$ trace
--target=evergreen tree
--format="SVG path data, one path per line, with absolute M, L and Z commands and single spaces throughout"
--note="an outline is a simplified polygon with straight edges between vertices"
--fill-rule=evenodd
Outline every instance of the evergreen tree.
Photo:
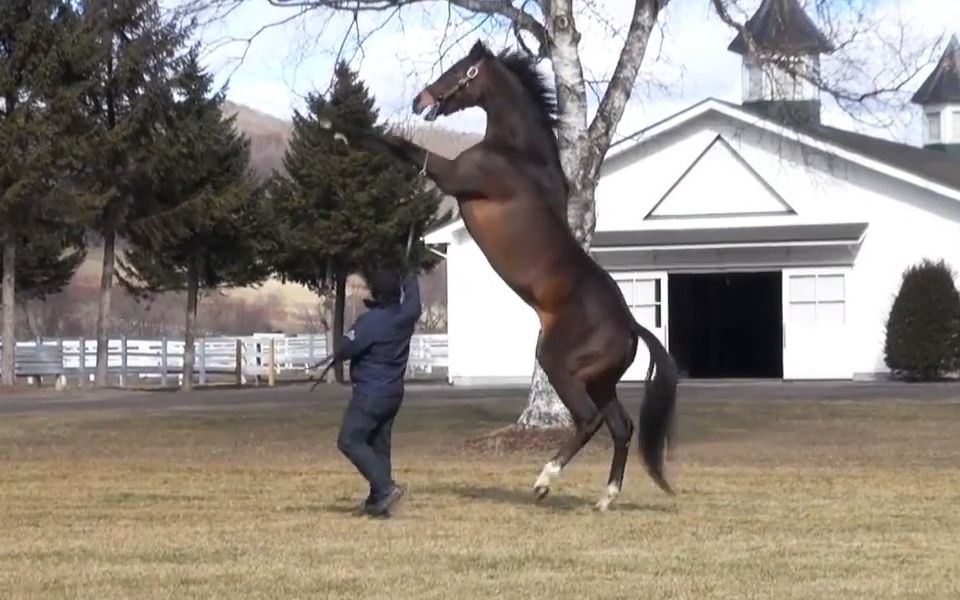
M 0 242 L 3 314 L 1 371 L 3 385 L 14 384 L 15 308 L 17 296 L 41 295 L 60 288 L 68 281 L 82 259 L 82 253 L 68 251 L 83 246 L 76 233 L 75 208 L 69 205 L 79 198 L 73 193 L 69 178 L 75 167 L 78 103 L 83 82 L 76 77 L 76 16 L 69 2 L 53 0 L 7 0 L 0 4 L 0 185 Z
M 333 343 L 338 344 L 343 332 L 346 279 L 352 274 L 364 274 L 377 267 L 398 268 L 431 268 L 437 260 L 425 250 L 417 235 L 434 221 L 440 198 L 439 192 L 426 186 L 419 174 L 390 156 L 365 151 L 334 140 L 322 124 L 332 122 L 349 138 L 352 134 L 384 130 L 377 122 L 378 114 L 374 100 L 363 83 L 344 62 L 336 65 L 334 85 L 329 99 L 317 94 L 308 94 L 306 115 L 296 111 L 293 117 L 293 133 L 283 160 L 284 174 L 275 176 L 272 187 L 273 205 L 279 229 L 281 246 L 275 260 L 276 271 L 281 279 L 298 282 L 319 294 L 333 287 L 334 295 Z M 411 229 L 415 230 L 409 258 L 405 256 Z M 335 371 L 336 381 L 343 382 L 342 366 L 338 364 Z
M 953 274 L 944 261 L 935 262 L 925 260 L 905 271 L 899 293 L 895 299 L 888 317 L 885 347 L 885 362 L 897 378 L 927 381 L 939 379 L 960 369 L 960 296 L 955 286 Z
M 70 223 L 66 224 L 58 223 L 58 228 L 41 222 L 30 229 L 19 231 L 16 236 L 15 293 L 17 300 L 41 300 L 50 295 L 55 294 L 67 286 L 87 255 L 82 226 Z M 0 258 L 4 252 L 0 247 Z
M 132 211 L 127 238 L 131 246 L 120 263 L 121 279 L 134 291 L 152 294 L 172 290 L 186 290 L 184 389 L 191 389 L 194 363 L 195 321 L 200 291 L 227 286 L 245 286 L 261 282 L 271 274 L 262 259 L 264 246 L 274 239 L 262 202 L 264 197 L 257 190 L 248 169 L 249 141 L 235 130 L 234 117 L 223 118 L 222 107 L 225 98 L 222 93 L 211 94 L 212 78 L 199 67 L 195 49 L 190 55 L 175 87 L 180 97 L 175 106 L 173 120 L 162 142 L 161 183 L 149 202 L 143 202 Z
M 86 112 L 89 118 L 89 135 L 86 149 L 87 167 L 83 184 L 98 201 L 98 209 L 92 223 L 102 242 L 103 251 L 99 306 L 96 325 L 97 349 L 96 385 L 104 385 L 106 381 L 111 293 L 114 280 L 117 237 L 125 235 L 130 215 L 139 202 L 155 193 L 163 152 L 157 148 L 158 140 L 168 123 L 172 108 L 171 81 L 181 68 L 180 52 L 188 33 L 175 19 L 164 16 L 157 0 L 79 0 L 85 32 L 94 42 L 87 55 L 86 74 L 92 84 L 86 95 Z

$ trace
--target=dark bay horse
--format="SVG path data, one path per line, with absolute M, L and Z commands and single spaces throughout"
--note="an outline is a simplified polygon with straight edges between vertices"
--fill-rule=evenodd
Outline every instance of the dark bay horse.
M 560 164 L 556 135 L 556 103 L 531 59 L 516 53 L 494 54 L 478 41 L 470 52 L 415 97 L 412 110 L 430 120 L 478 105 L 487 113 L 486 137 L 451 161 L 393 134 L 349 139 L 369 150 L 390 152 L 422 171 L 446 194 L 457 198 L 463 222 L 491 265 L 508 286 L 538 314 L 541 328 L 536 347 L 536 358 L 576 424 L 576 431 L 544 467 L 533 487 L 538 498 L 548 495 L 550 482 L 586 444 L 604 422 L 608 425 L 615 446 L 607 488 L 596 507 L 605 511 L 622 489 L 625 466 L 634 425 L 617 396 L 617 384 L 635 358 L 639 338 L 648 346 L 651 358 L 646 375 L 645 395 L 639 416 L 639 447 L 649 475 L 666 493 L 673 493 L 663 474 L 664 451 L 673 420 L 678 376 L 675 363 L 657 337 L 634 319 L 615 281 L 577 242 L 565 218 L 568 183 Z

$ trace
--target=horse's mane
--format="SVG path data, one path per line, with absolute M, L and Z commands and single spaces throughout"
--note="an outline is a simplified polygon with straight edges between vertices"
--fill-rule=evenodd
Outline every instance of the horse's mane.
M 517 78 L 531 100 L 540 116 L 543 123 L 554 135 L 559 124 L 559 110 L 555 94 L 542 74 L 537 70 L 533 57 L 514 50 L 504 49 L 498 55 L 493 55 L 482 42 L 478 41 L 476 45 L 485 56 L 496 59 L 510 72 Z M 559 161 L 557 141 L 555 135 L 548 136 L 557 160 L 557 166 L 567 194 L 569 194 L 569 181 Z
M 543 76 L 537 69 L 533 57 L 515 50 L 504 49 L 494 57 L 512 73 L 516 76 L 538 110 L 543 120 L 549 128 L 554 129 L 558 124 L 558 108 L 555 95 Z M 489 56 L 495 56 L 483 45 L 484 52 Z

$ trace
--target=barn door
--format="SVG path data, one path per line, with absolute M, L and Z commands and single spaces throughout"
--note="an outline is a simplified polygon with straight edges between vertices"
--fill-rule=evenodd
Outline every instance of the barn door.
M 784 379 L 851 379 L 852 373 L 849 358 L 849 310 L 848 301 L 850 270 L 841 268 L 825 269 L 787 269 L 783 270 Z
M 627 304 L 637 322 L 651 330 L 666 347 L 668 318 L 667 283 L 667 272 L 617 272 L 612 274 L 625 298 Z M 649 360 L 649 353 L 645 344 L 640 341 L 635 360 L 623 377 L 623 381 L 641 381 L 645 378 Z

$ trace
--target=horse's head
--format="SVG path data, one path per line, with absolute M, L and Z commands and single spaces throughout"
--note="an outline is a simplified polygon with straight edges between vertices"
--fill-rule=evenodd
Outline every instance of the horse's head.
M 478 105 L 485 71 L 485 62 L 496 58 L 481 41 L 477 41 L 467 56 L 461 59 L 446 71 L 435 81 L 427 86 L 413 99 L 413 112 L 418 115 L 425 110 L 424 120 L 433 121 L 438 115 L 449 115 L 461 110 Z

